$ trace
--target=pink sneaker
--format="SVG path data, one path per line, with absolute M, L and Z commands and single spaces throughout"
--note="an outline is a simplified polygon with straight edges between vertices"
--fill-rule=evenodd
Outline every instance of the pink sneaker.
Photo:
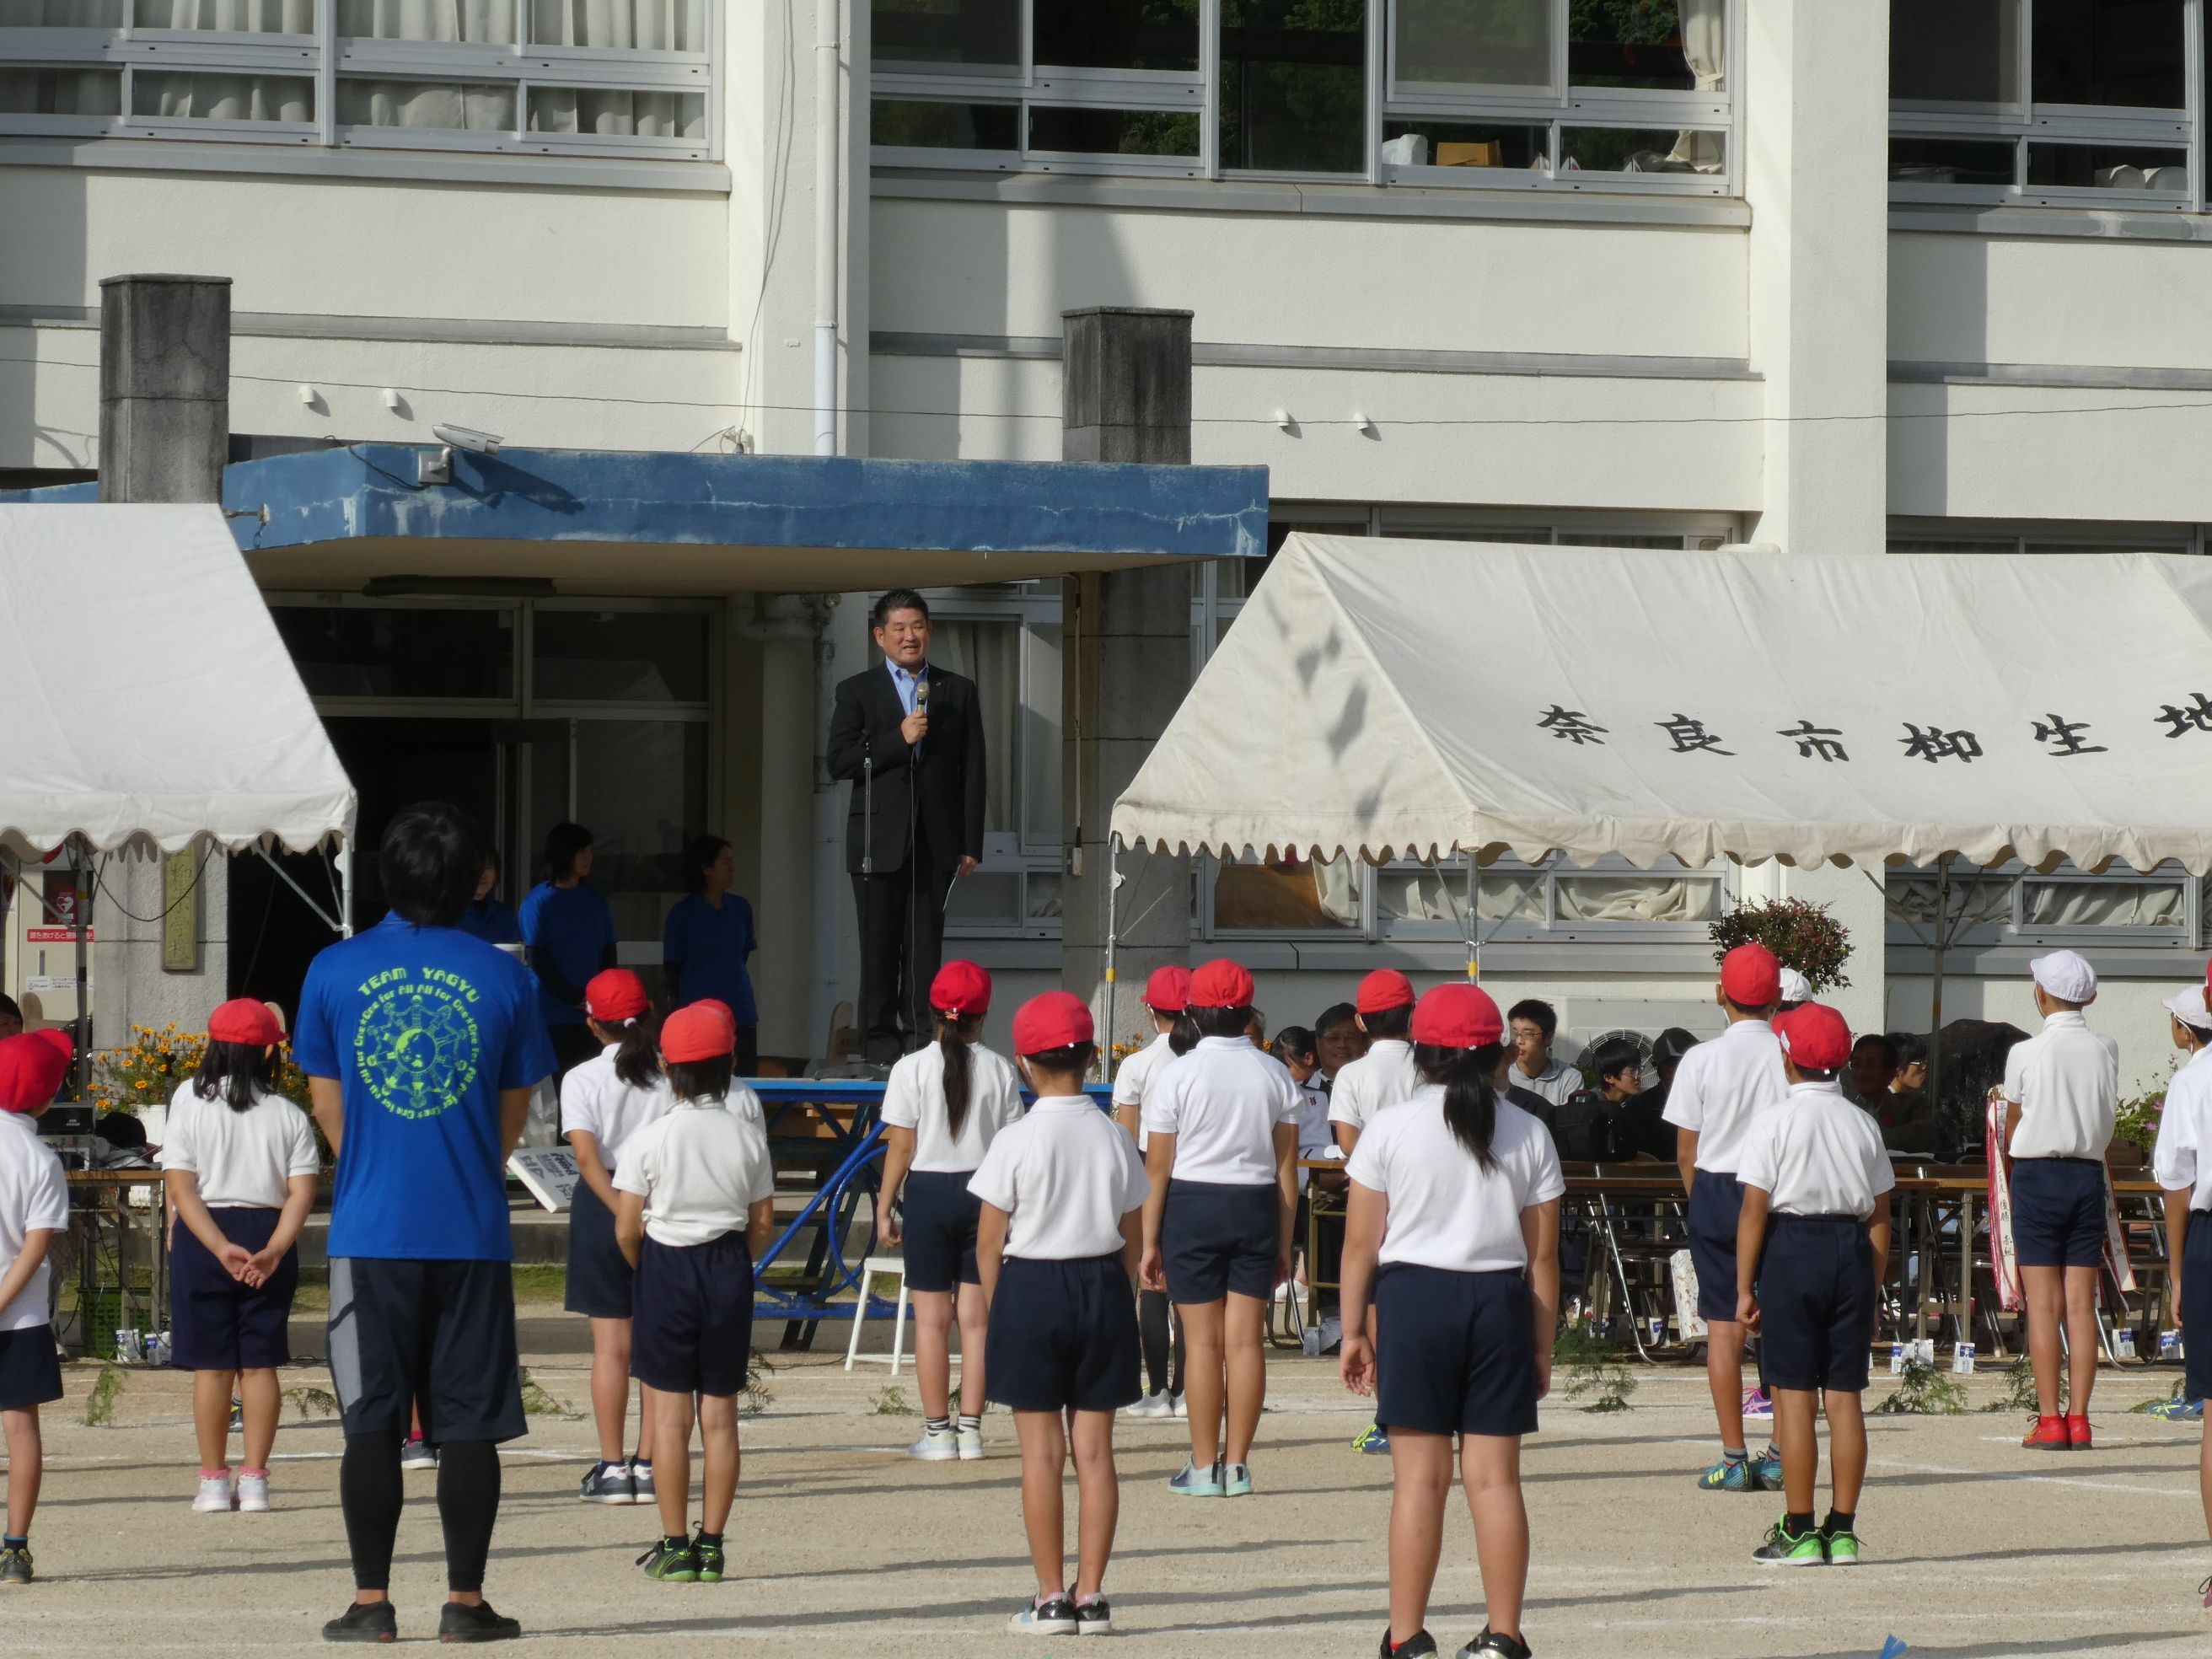
M 1747 1419 L 1771 1419 L 1774 1413 L 1769 1395 L 1761 1388 L 1754 1387 L 1745 1391 L 1742 1401 L 1741 1415 Z

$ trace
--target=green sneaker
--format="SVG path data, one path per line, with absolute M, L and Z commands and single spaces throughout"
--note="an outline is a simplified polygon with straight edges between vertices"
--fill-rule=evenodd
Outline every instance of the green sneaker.
M 696 1581 L 702 1583 L 720 1583 L 726 1569 L 724 1547 L 718 1543 L 708 1543 L 695 1536 L 690 1547 L 697 1566 Z
M 692 1547 L 686 1540 L 664 1537 L 636 1561 L 647 1578 L 665 1582 L 695 1582 L 699 1576 L 699 1562 Z
M 1822 1536 L 1816 1528 L 1796 1534 L 1790 1533 L 1786 1516 L 1770 1529 L 1764 1544 L 1754 1552 L 1753 1559 L 1763 1565 L 1803 1566 L 1826 1565 L 1828 1560 Z
M 1855 1532 L 1850 1529 L 1824 1530 L 1820 1534 L 1829 1564 L 1834 1565 L 1851 1565 L 1859 1564 L 1861 1558 L 1861 1543 Z
M 1760 1490 L 1760 1480 L 1747 1457 L 1725 1457 L 1703 1473 L 1697 1480 L 1698 1489 L 1704 1491 L 1755 1493 Z
M 1391 1449 L 1388 1431 L 1378 1424 L 1371 1423 L 1352 1443 L 1352 1449 L 1366 1455 L 1389 1455 Z

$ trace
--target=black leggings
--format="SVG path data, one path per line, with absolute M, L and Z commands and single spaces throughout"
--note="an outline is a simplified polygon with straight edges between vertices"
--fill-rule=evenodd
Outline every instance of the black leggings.
M 1140 1292 L 1140 1334 L 1149 1393 L 1156 1394 L 1165 1389 L 1176 1396 L 1183 1393 L 1185 1346 L 1179 1315 L 1174 1316 L 1175 1334 L 1171 1384 L 1170 1379 L 1170 1325 L 1172 1308 L 1167 1294 L 1146 1290 Z
M 404 1499 L 400 1434 L 381 1431 L 347 1436 L 340 1474 L 340 1496 L 357 1589 L 388 1592 L 392 1562 Z M 446 1442 L 440 1445 L 437 1499 L 444 1537 L 450 1591 L 481 1592 L 501 1492 L 501 1468 L 495 1444 L 488 1441 Z

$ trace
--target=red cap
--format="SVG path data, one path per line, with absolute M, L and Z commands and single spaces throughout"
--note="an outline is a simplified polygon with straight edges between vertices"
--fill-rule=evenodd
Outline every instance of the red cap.
M 933 978 L 929 989 L 929 1005 L 933 1010 L 957 1018 L 988 1014 L 993 995 L 993 982 L 988 973 L 978 964 L 963 959 L 945 963 Z
M 718 999 L 706 998 L 687 1006 L 707 1010 L 720 1018 L 731 1029 L 733 1042 L 737 1026 L 734 1012 L 727 1004 Z
M 1154 970 L 1148 978 L 1142 1000 L 1146 1006 L 1158 1013 L 1181 1014 L 1188 1006 L 1192 975 L 1188 969 L 1171 963 Z M 2212 981 L 2212 970 L 2208 970 L 2208 980 Z
M 265 1003 L 241 997 L 222 1003 L 210 1016 L 207 1035 L 210 1042 L 269 1048 L 283 1042 L 283 1033 L 275 1014 Z
M 1026 1055 L 1047 1053 L 1095 1041 L 1095 1024 L 1089 1007 L 1080 998 L 1064 991 L 1051 991 L 1032 998 L 1018 1011 L 1012 1024 L 1012 1040 L 1016 1054 Z
M 1844 1017 L 1831 1006 L 1807 1002 L 1777 1016 L 1773 1027 L 1783 1050 L 1800 1068 L 1810 1071 L 1833 1071 L 1844 1066 L 1850 1057 L 1852 1037 Z
M 1720 988 L 1729 1000 L 1745 1009 L 1758 1009 L 1771 1006 L 1779 1000 L 1781 965 L 1771 950 L 1756 942 L 1740 945 L 1727 952 L 1720 964 Z
M 1252 1006 L 1255 994 L 1252 974 L 1235 961 L 1221 957 L 1206 963 L 1192 973 L 1187 1006 L 1194 1008 L 1239 1008 Z
M 1414 1043 L 1470 1050 L 1501 1042 L 1506 1023 L 1494 1000 L 1477 985 L 1455 981 L 1431 988 L 1419 999 L 1409 1032 Z
M 40 1031 L 0 1040 L 0 1110 L 16 1113 L 34 1112 L 51 1102 L 66 1079 L 74 1054 L 74 1046 L 67 1033 L 50 1027 Z
M 585 1006 L 589 1017 L 603 1024 L 614 1024 L 639 1018 L 647 1012 L 650 1002 L 642 979 L 629 969 L 617 968 L 605 969 L 592 977 L 585 987 Z
M 1370 972 L 1360 981 L 1356 996 L 1355 1009 L 1360 1014 L 1382 1013 L 1399 1007 L 1412 1006 L 1415 1001 L 1415 993 L 1408 977 L 1399 970 L 1385 969 Z
M 661 1051 L 665 1060 L 672 1063 L 699 1062 L 732 1054 L 735 1039 L 734 1027 L 720 1004 L 704 1000 L 676 1012 L 664 1023 L 661 1031 Z

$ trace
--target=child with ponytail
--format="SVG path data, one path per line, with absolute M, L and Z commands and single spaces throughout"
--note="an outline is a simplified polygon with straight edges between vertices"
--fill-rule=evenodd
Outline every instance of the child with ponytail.
M 1460 1437 L 1460 1468 L 1475 1530 L 1488 1622 L 1459 1659 L 1528 1659 L 1520 1621 L 1530 1551 L 1519 1470 L 1521 1437 L 1537 1429 L 1537 1401 L 1548 1391 L 1559 1293 L 1558 1238 L 1564 1182 L 1553 1139 L 1542 1123 L 1499 1095 L 1510 1052 L 1496 1003 L 1476 986 L 1459 982 L 1428 991 L 1415 1007 L 1410 1033 L 1423 1085 L 1409 1100 L 1376 1116 L 1363 1131 L 1349 1163 L 1350 1198 L 1342 1262 L 1343 1381 L 1357 1393 L 1377 1395 L 1377 1420 L 1389 1436 L 1395 1485 L 1389 1529 L 1390 1610 L 1380 1659 L 1422 1659 L 1438 1651 L 1425 1626 L 1452 1476 L 1453 1436 Z M 1376 1339 L 1366 1336 L 1370 1301 L 1376 1315 Z
M 928 990 L 936 1024 L 936 1042 L 902 1058 L 890 1073 L 882 1111 L 886 1153 L 880 1189 L 879 1228 L 885 1243 L 904 1246 L 907 1284 L 915 1310 L 916 1378 L 925 1415 L 924 1431 L 908 1452 L 916 1461 L 976 1460 L 985 1455 L 980 1425 L 984 1407 L 988 1310 L 981 1286 L 975 1246 L 981 1201 L 967 1189 L 998 1133 L 1021 1116 L 1020 1084 L 1012 1065 L 978 1040 L 993 993 L 990 975 L 973 962 L 956 960 L 942 966 Z M 957 1309 L 963 1365 L 959 1416 L 953 1421 L 950 1395 L 950 1334 Z
M 586 986 L 585 1006 L 589 1029 L 600 1051 L 570 1071 L 561 1083 L 562 1127 L 576 1159 L 579 1178 L 571 1205 L 565 1308 L 589 1317 L 592 1336 L 592 1399 L 599 1443 L 599 1459 L 582 1479 L 579 1496 L 586 1502 L 614 1504 L 655 1503 L 652 1422 L 641 1407 L 635 1458 L 625 1455 L 625 1431 L 630 1393 L 633 1271 L 616 1238 L 615 1215 L 619 1204 L 611 1178 L 625 1146 L 638 1131 L 666 1114 L 674 1099 L 660 1066 L 656 1023 L 643 981 L 627 969 L 599 972 Z

